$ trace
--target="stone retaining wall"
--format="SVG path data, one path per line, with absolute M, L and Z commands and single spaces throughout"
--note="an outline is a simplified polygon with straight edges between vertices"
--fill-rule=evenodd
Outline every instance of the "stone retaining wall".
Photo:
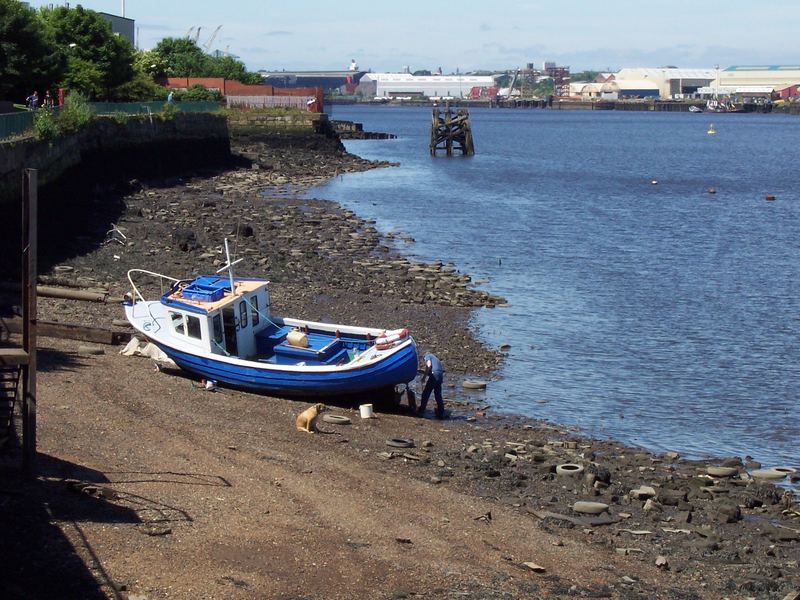
M 308 134 L 319 133 L 326 134 L 332 130 L 327 115 L 323 113 L 317 113 L 293 111 L 288 111 L 284 114 L 278 114 L 263 112 L 256 110 L 231 110 L 228 119 L 232 135 L 243 134 L 267 134 L 271 132 L 280 133 Z
M 162 120 L 158 117 L 132 117 L 123 123 L 109 118 L 98 118 L 79 133 L 52 141 L 45 141 L 33 139 L 0 143 L 0 204 L 19 203 L 22 169 L 37 168 L 40 187 L 45 188 L 73 169 L 79 169 L 82 175 L 101 182 L 120 177 L 139 177 L 164 174 L 187 167 L 193 168 L 230 161 L 230 138 L 226 119 L 222 116 L 203 113 L 180 113 L 170 120 Z

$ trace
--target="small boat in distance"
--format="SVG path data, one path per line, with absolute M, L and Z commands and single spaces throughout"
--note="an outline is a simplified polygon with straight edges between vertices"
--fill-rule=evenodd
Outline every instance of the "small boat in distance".
M 710 124 L 708 129 L 707 131 L 708 135 L 714 135 L 716 134 L 716 130 L 714 124 L 712 124 L 714 123 Z
M 745 112 L 744 108 L 737 106 L 730 99 L 722 100 L 714 99 L 707 100 L 706 109 L 707 112 L 724 113 L 736 113 Z
M 136 268 L 127 273 L 133 292 L 127 295 L 124 305 L 126 317 L 132 326 L 160 348 L 180 367 L 199 376 L 236 387 L 288 396 L 341 396 L 388 389 L 414 380 L 417 372 L 418 362 L 415 342 L 406 329 L 388 331 L 384 329 L 324 323 L 271 315 L 268 281 L 264 279 L 234 277 L 231 263 L 225 239 L 227 264 L 214 274 L 183 280 Z M 169 289 L 156 300 L 145 300 L 133 280 L 133 273 L 146 274 L 170 282 Z M 217 275 L 226 268 L 229 273 L 224 277 Z
M 702 113 L 703 111 L 701 108 L 695 105 L 691 105 L 690 107 L 689 105 L 688 111 L 694 113 Z

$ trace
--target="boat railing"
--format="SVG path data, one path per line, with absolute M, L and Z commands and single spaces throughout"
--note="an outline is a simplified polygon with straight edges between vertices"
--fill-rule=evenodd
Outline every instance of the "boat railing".
M 181 280 L 173 277 L 158 273 L 142 269 L 132 269 L 127 272 L 127 276 L 132 288 L 134 300 L 138 297 L 141 301 L 145 302 L 146 300 L 140 292 L 133 280 L 132 273 L 143 273 L 159 279 L 159 282 L 161 286 L 161 294 L 164 294 L 164 280 L 172 282 L 169 287 L 176 283 L 180 282 Z
M 142 302 L 147 309 L 148 314 L 157 328 L 160 328 L 155 317 L 151 311 L 150 306 L 134 282 L 132 275 L 135 273 L 142 273 L 158 279 L 161 289 L 161 296 L 165 292 L 164 287 L 164 281 L 172 282 L 169 285 L 170 289 L 175 284 L 180 282 L 181 280 L 170 276 L 142 269 L 132 269 L 127 272 L 127 276 L 132 288 L 132 296 L 131 298 L 132 306 L 135 307 L 138 299 Z

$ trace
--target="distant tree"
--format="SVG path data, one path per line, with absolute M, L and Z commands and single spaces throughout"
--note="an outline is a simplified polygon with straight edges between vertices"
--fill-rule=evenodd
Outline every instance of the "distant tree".
M 207 70 L 204 76 L 217 77 L 222 77 L 229 80 L 233 80 L 249 84 L 259 84 L 263 82 L 263 78 L 257 73 L 252 73 L 247 71 L 244 63 L 230 56 L 221 55 L 217 57 L 212 56 L 208 56 L 206 65 Z
M 205 76 L 208 71 L 208 62 L 210 58 L 193 40 L 186 38 L 168 38 L 160 40 L 153 51 L 163 60 L 164 75 L 175 77 L 198 77 Z
M 413 76 L 431 76 L 431 71 L 427 70 L 418 70 L 413 72 Z
M 496 81 L 496 85 L 500 88 L 508 87 L 510 84 L 513 76 L 508 74 L 504 74 L 497 77 L 495 81 Z
M 213 89 L 209 89 L 201 85 L 193 85 L 186 90 L 176 92 L 176 98 L 180 101 L 219 101 L 221 97 L 220 91 Z
M 543 97 L 550 96 L 554 94 L 554 84 L 552 78 L 546 78 L 540 80 L 533 89 L 533 95 L 539 97 Z
M 570 74 L 570 80 L 574 82 L 593 82 L 600 73 L 600 71 L 587 70 Z
M 38 17 L 36 11 L 16 0 L 0 0 L 0 98 L 21 102 L 34 90 L 40 91 L 40 96 L 44 95 L 43 90 L 50 89 L 60 77 L 64 66 L 63 59 L 60 53 L 54 51 L 54 43 L 51 31 L 47 27 Z
M 85 9 L 79 5 L 74 8 L 59 7 L 41 9 L 41 15 L 52 31 L 56 44 L 56 49 L 67 57 L 67 67 L 63 77 L 62 86 L 81 92 L 91 98 L 110 98 L 113 89 L 131 80 L 134 74 L 133 65 L 133 48 L 126 39 L 113 33 L 110 24 L 95 11 Z
M 162 55 L 155 50 L 136 50 L 134 56 L 134 69 L 139 72 L 149 74 L 154 80 L 162 78 L 167 75 L 167 65 Z
M 104 75 L 100 67 L 94 62 L 80 58 L 76 56 L 68 56 L 66 70 L 58 85 L 68 90 L 76 90 L 90 99 L 100 99 L 108 96 L 104 93 L 105 88 L 104 83 Z
M 118 86 L 112 90 L 110 99 L 116 101 L 145 101 L 162 100 L 166 98 L 168 93 L 166 88 L 156 83 L 151 75 L 143 72 L 137 68 L 133 77 L 130 81 Z

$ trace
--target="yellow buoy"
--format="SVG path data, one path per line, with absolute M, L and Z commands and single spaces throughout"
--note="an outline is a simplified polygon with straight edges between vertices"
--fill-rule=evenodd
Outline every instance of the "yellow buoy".
M 711 124 L 710 125 L 708 131 L 707 130 L 708 135 L 712 135 L 716 134 L 716 131 L 713 123 Z

